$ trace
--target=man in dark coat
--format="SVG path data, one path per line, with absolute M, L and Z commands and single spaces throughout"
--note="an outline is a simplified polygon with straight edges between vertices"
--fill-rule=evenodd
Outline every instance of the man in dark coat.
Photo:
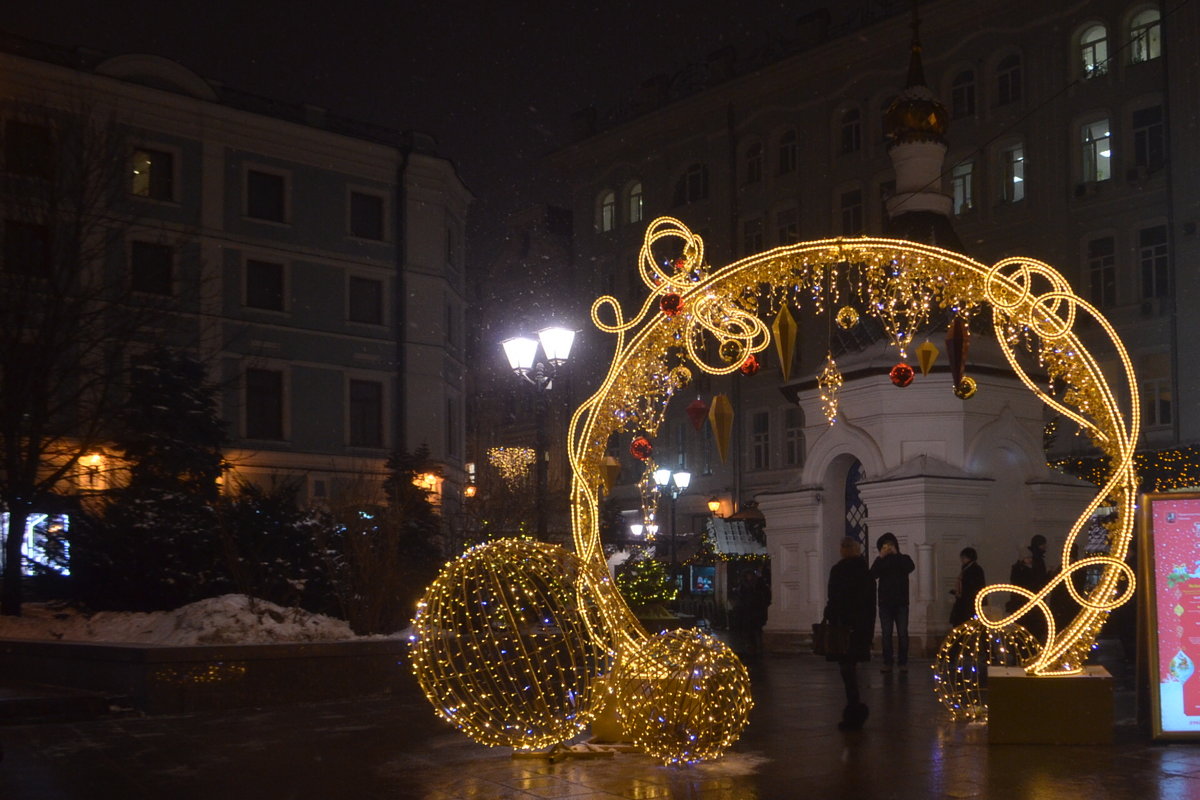
M 870 710 L 861 700 L 856 669 L 857 662 L 869 660 L 875 625 L 875 587 L 868 570 L 859 541 L 848 537 L 842 540 L 840 551 L 841 559 L 830 569 L 825 618 L 831 624 L 849 627 L 851 632 L 848 651 L 840 656 L 827 656 L 827 660 L 838 661 L 847 701 L 839 727 L 843 730 L 856 730 L 861 728 Z
M 870 576 L 878 582 L 878 600 L 883 656 L 883 672 L 890 673 L 893 667 L 893 626 L 897 634 L 899 651 L 895 655 L 895 660 L 902 672 L 907 670 L 909 643 L 908 625 L 909 599 L 908 575 L 916 569 L 912 559 L 907 555 L 900 553 L 897 538 L 892 532 L 885 532 L 877 541 L 878 556 L 870 567 Z
M 983 569 L 977 562 L 977 554 L 974 548 L 966 547 L 959 553 L 962 565 L 954 591 L 955 599 L 950 615 L 950 624 L 953 628 L 973 618 L 976 597 L 983 588 L 986 581 Z

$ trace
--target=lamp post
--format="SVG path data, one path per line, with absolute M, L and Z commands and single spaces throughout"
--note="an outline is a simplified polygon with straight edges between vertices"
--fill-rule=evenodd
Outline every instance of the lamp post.
M 673 471 L 667 468 L 660 468 L 655 471 L 653 475 L 656 484 L 662 492 L 666 494 L 670 501 L 669 528 L 669 553 L 672 576 L 674 576 L 677 564 L 676 551 L 676 503 L 678 496 L 684 492 L 690 484 L 691 474 L 685 470 Z
M 512 371 L 533 386 L 535 391 L 535 451 L 536 469 L 535 478 L 536 534 L 539 541 L 545 541 L 547 537 L 546 497 L 547 491 L 546 437 L 547 393 L 553 386 L 553 380 L 557 373 L 567 362 L 572 346 L 575 332 L 564 327 L 547 327 L 538 332 L 537 339 L 529 337 L 514 337 L 503 341 L 502 345 Z M 537 359 L 539 342 L 545 358 L 544 362 Z

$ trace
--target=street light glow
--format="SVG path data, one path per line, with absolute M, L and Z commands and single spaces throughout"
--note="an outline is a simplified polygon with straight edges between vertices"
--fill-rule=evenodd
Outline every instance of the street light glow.
M 527 337 L 514 337 L 501 342 L 511 369 L 520 376 L 526 375 L 532 370 L 536 356 L 538 341 Z
M 543 350 L 549 363 L 553 366 L 560 366 L 568 360 L 575 334 L 573 330 L 556 326 L 552 326 L 537 332 Z

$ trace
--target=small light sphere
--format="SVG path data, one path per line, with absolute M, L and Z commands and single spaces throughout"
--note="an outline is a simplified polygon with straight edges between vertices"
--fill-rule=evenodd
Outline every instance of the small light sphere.
M 1041 649 L 1041 644 L 1026 628 L 1014 623 L 997 630 L 986 628 L 978 618 L 972 618 L 951 630 L 943 641 L 936 655 L 934 667 L 934 690 L 939 700 L 950 712 L 954 719 L 983 720 L 987 719 L 986 684 L 987 666 L 1022 666 L 1036 658 Z

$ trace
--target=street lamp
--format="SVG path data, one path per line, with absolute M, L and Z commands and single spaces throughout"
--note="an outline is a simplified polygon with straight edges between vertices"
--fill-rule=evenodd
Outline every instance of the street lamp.
M 667 468 L 658 468 L 653 474 L 654 481 L 661 491 L 668 496 L 670 501 L 669 530 L 669 546 L 670 560 L 673 576 L 676 568 L 676 517 L 675 513 L 677 497 L 689 487 L 691 477 L 691 473 L 683 470 L 673 472 Z
M 715 495 L 708 500 L 707 505 L 708 509 L 712 515 L 716 516 L 720 510 L 721 502 Z
M 501 342 L 512 371 L 533 386 L 536 392 L 535 411 L 535 446 L 536 474 L 535 493 L 537 538 L 542 541 L 547 539 L 546 496 L 547 491 L 546 436 L 547 392 L 551 389 L 558 370 L 565 365 L 569 357 L 575 334 L 574 330 L 554 326 L 539 330 L 537 340 L 530 337 L 514 337 Z M 537 361 L 539 343 L 546 361 Z

